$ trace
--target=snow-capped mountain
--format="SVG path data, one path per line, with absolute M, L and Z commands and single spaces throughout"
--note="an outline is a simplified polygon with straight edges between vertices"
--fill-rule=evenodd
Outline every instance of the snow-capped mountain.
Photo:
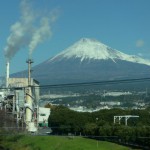
M 133 78 L 150 77 L 150 60 L 146 60 L 142 58 L 137 56 L 129 55 L 125 54 L 106 45 L 96 40 L 89 39 L 87 38 L 83 38 L 65 50 L 55 56 L 55 57 L 51 58 L 44 62 L 34 67 L 33 70 L 34 70 L 32 74 L 34 78 L 41 82 L 41 84 L 55 84 L 85 82 L 89 82 L 107 80 L 120 79 Z M 26 74 L 21 72 L 21 73 L 14 74 L 13 76 L 20 76 Z
M 54 61 L 54 60 L 59 58 L 60 59 L 66 59 L 75 58 L 79 58 L 81 62 L 88 59 L 99 60 L 106 60 L 110 59 L 115 62 L 116 59 L 127 61 L 135 63 L 146 64 L 146 65 L 150 65 L 150 60 L 146 60 L 141 58 L 137 56 L 132 55 L 128 55 L 117 50 L 115 50 L 108 46 L 96 40 L 86 38 L 82 38 L 81 40 L 77 42 L 73 45 L 71 46 L 67 49 L 63 51 L 51 59 L 50 60 L 50 61 Z

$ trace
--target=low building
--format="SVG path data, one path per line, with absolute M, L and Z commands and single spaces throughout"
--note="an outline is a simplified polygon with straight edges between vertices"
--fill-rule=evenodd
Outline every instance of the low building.
M 121 102 L 115 101 L 104 101 L 99 103 L 101 104 L 99 105 L 105 105 L 116 106 L 120 106 L 121 104 Z
M 48 119 L 51 112 L 50 108 L 39 107 L 39 116 L 38 120 L 40 128 L 41 127 L 48 127 Z
M 4 101 L 5 93 L 2 91 L 0 91 L 0 102 Z

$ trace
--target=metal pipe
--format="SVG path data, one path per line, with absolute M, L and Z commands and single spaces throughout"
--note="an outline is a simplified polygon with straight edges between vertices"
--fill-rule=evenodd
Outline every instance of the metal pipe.
M 27 129 L 29 124 L 32 120 L 32 100 L 30 96 L 28 95 L 31 95 L 31 90 L 30 86 L 27 90 L 28 94 L 26 96 L 26 102 L 28 106 L 27 108 L 26 106 L 26 117 Z

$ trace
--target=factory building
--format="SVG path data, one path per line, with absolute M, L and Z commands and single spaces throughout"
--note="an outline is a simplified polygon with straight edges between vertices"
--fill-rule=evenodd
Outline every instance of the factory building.
M 9 78 L 8 81 L 8 87 L 24 87 L 28 86 L 28 78 Z M 31 85 L 34 86 L 38 86 L 39 84 L 40 83 L 36 80 L 32 78 L 31 79 Z
M 36 132 L 38 128 L 38 106 L 40 94 L 39 82 L 31 78 L 30 85 L 29 87 L 28 82 L 28 78 L 8 78 L 7 80 L 8 86 L 6 91 L 5 92 L 6 97 L 5 98 L 4 103 L 3 101 L 4 108 L 7 112 L 12 114 L 16 120 L 18 128 L 20 123 L 25 124 L 24 127 L 26 127 L 27 130 L 31 132 Z M 3 106 L 1 105 L 0 105 L 1 107 Z
M 50 108 L 39 108 L 40 90 L 39 82 L 32 78 L 31 77 L 31 65 L 33 62 L 32 58 L 26 61 L 28 65 L 28 78 L 10 78 L 9 73 L 9 63 L 7 60 L 6 67 L 6 87 L 4 91 L 0 91 L 0 109 L 5 109 L 5 113 L 10 116 L 14 118 L 16 121 L 16 125 L 17 129 L 23 128 L 22 129 L 27 131 L 33 133 L 37 132 L 39 126 L 43 127 L 47 127 L 48 125 L 48 118 L 50 114 Z
M 28 78 L 9 78 L 8 81 L 8 87 L 11 88 L 24 88 L 28 87 Z M 31 87 L 33 98 L 34 96 L 34 101 L 37 106 L 38 102 L 40 95 L 39 97 L 40 93 L 40 88 L 37 86 L 39 86 L 39 82 L 36 80 L 32 78 L 31 79 L 31 83 L 32 89 Z

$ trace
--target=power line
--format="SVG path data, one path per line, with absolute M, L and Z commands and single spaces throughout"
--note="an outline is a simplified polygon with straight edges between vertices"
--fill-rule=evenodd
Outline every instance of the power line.
M 90 82 L 74 83 L 61 84 L 57 84 L 49 85 L 51 84 L 47 85 L 35 86 L 34 87 L 46 88 L 50 87 L 48 88 L 53 88 L 68 87 L 76 87 L 83 86 L 98 85 L 106 85 L 115 84 L 128 83 L 143 82 L 150 81 L 150 78 L 139 78 L 135 79 L 130 79 L 114 80 L 106 80 L 104 81 Z
M 129 79 L 113 80 L 106 80 L 102 81 L 88 82 L 71 83 L 61 84 L 52 84 L 42 85 L 36 86 L 32 86 L 30 87 L 41 88 L 53 88 L 68 87 L 72 87 L 87 86 L 101 85 L 105 85 L 118 84 L 123 84 L 121 83 L 125 84 L 128 83 L 143 82 L 150 81 L 150 78 L 137 78 L 133 79 Z M 11 88 L 0 88 L 1 89 L 13 89 L 17 87 L 10 87 Z M 18 87 L 19 88 L 27 88 L 27 86 L 25 87 Z

